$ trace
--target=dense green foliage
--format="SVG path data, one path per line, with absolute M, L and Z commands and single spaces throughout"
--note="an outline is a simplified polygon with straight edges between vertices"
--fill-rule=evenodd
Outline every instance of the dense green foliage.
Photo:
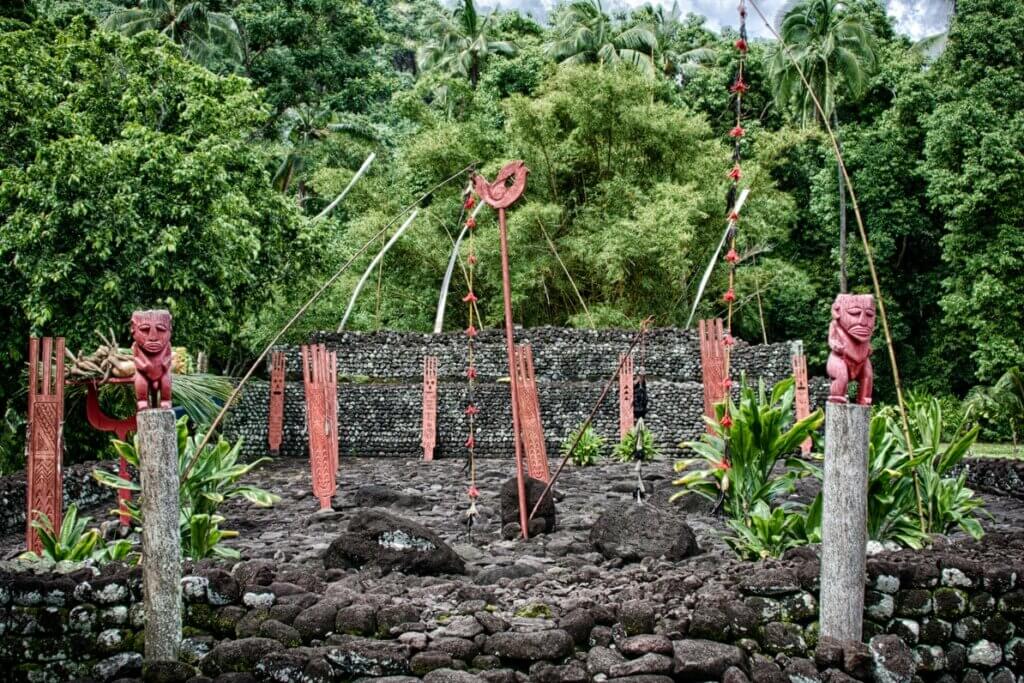
M 574 465 L 584 467 L 596 464 L 600 458 L 605 444 L 605 439 L 596 433 L 591 425 L 587 425 L 584 430 L 582 424 L 561 444 L 560 451 L 564 458 L 571 453 L 571 459 Z
M 292 341 L 337 325 L 355 283 L 408 205 L 421 204 L 421 215 L 373 273 L 349 321 L 350 328 L 430 330 L 470 168 L 491 176 L 509 159 L 522 158 L 532 171 L 525 196 L 509 214 L 515 319 L 524 325 L 633 326 L 650 314 L 658 325 L 685 324 L 699 278 L 723 230 L 736 54 L 733 32 L 711 32 L 699 17 L 647 6 L 623 14 L 583 0 L 554 9 L 548 27 L 514 12 L 489 12 L 465 2 L 453 14 L 433 0 L 223 0 L 172 4 L 176 14 L 201 9 L 207 25 L 125 37 L 101 28 L 117 28 L 116 11 L 154 7 L 157 1 L 19 2 L 0 18 L 0 206 L 0 312 L 10 323 L 0 341 L 5 364 L 0 409 L 24 408 L 14 397 L 27 332 L 66 335 L 72 348 L 89 343 L 93 328 L 123 329 L 132 307 L 168 305 L 176 317 L 175 341 L 211 351 L 217 368 L 236 367 L 277 331 L 306 297 L 374 238 L 369 248 L 291 331 Z M 1024 313 L 1012 302 L 1024 285 L 1021 196 L 1021 53 L 1015 46 L 1024 24 L 1024 6 L 990 0 L 961 0 L 943 54 L 930 64 L 894 28 L 877 0 L 808 0 L 794 5 L 789 25 L 829 112 L 842 124 L 842 145 L 875 256 L 905 382 L 944 396 L 964 396 L 970 387 L 1024 363 Z M 805 339 L 812 374 L 822 373 L 830 302 L 838 288 L 840 192 L 831 145 L 818 127 L 804 127 L 807 99 L 771 41 L 753 40 L 745 67 L 744 185 L 752 188 L 740 228 L 735 332 L 748 339 Z M 478 216 L 476 287 L 484 326 L 502 319 L 494 212 Z M 850 232 L 849 289 L 868 292 L 870 282 L 859 239 Z M 370 152 L 378 156 L 369 173 L 326 219 L 312 220 L 345 186 Z M 457 269 L 445 318 L 446 330 L 466 325 L 461 270 Z M 698 309 L 700 317 L 721 314 L 724 269 L 718 268 Z M 893 397 L 887 364 L 878 355 L 876 393 L 882 399 Z M 228 20 L 238 29 L 240 56 L 234 53 Z M 4 426 L 0 444 L 19 443 Z
M 221 503 L 237 497 L 259 507 L 268 507 L 279 501 L 279 496 L 239 481 L 269 458 L 262 458 L 249 463 L 240 462 L 241 439 L 232 445 L 221 436 L 207 444 L 197 456 L 197 447 L 203 441 L 204 433 L 188 434 L 188 418 L 183 417 L 176 424 L 180 481 L 180 513 L 179 518 L 183 556 L 196 560 L 212 556 L 238 559 L 238 552 L 221 544 L 222 540 L 236 536 L 238 532 L 223 530 L 219 526 L 225 519 L 217 513 Z M 146 495 L 138 483 L 123 479 L 109 471 L 98 469 L 92 474 L 100 484 L 116 489 L 122 488 Z M 136 469 L 139 465 L 138 437 L 131 443 L 113 441 L 117 454 Z M 142 511 L 136 500 L 126 504 L 129 516 L 138 528 L 142 528 Z

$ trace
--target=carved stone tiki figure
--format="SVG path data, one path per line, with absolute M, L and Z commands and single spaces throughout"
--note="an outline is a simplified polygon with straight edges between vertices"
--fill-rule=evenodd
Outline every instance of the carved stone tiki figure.
M 875 305 L 872 295 L 839 294 L 832 306 L 832 321 L 829 328 L 828 339 L 830 351 L 826 368 L 831 381 L 829 402 L 846 403 L 849 381 L 858 381 L 858 390 L 855 402 L 861 405 L 870 405 L 872 401 L 873 371 L 869 356 L 872 352 L 871 338 L 875 325 Z
M 165 310 L 134 311 L 131 321 L 132 348 L 135 364 L 135 386 L 138 410 L 144 410 L 152 407 L 171 408 L 171 379 L 170 370 L 172 358 L 171 338 L 172 320 L 170 312 Z

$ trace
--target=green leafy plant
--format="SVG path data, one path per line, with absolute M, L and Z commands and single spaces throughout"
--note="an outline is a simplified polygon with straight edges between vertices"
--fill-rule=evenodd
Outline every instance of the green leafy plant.
M 563 456 L 567 455 L 574 442 L 576 446 L 572 453 L 572 460 L 575 465 L 583 467 L 595 464 L 601 456 L 602 449 L 605 443 L 605 439 L 597 434 L 589 424 L 582 432 L 579 426 L 561 445 L 561 452 Z
M 629 430 L 616 446 L 613 452 L 613 456 L 621 462 L 630 462 L 634 461 L 636 449 L 637 435 L 636 426 L 633 429 Z M 647 462 L 658 459 L 661 453 L 650 430 L 645 427 L 642 431 L 644 461 Z
M 759 382 L 757 391 L 743 383 L 738 406 L 729 399 L 730 421 L 728 451 L 722 421 L 725 415 L 725 403 L 716 406 L 716 419 L 707 421 L 714 431 L 702 435 L 699 441 L 685 442 L 682 447 L 694 451 L 698 457 L 680 460 L 674 465 L 677 472 L 686 472 L 673 483 L 683 488 L 672 499 L 693 492 L 715 501 L 720 500 L 730 519 L 744 525 L 751 523 L 751 514 L 759 501 L 771 506 L 783 495 L 792 491 L 796 479 L 808 471 L 807 463 L 791 458 L 802 442 L 821 426 L 824 417 L 820 409 L 794 423 L 793 401 L 795 393 L 794 380 L 789 378 L 775 385 L 769 396 L 763 382 Z M 772 476 L 773 469 L 782 460 L 791 466 L 782 476 Z M 698 463 L 705 466 L 695 469 L 689 468 Z
M 751 509 L 746 522 L 730 518 L 727 523 L 734 535 L 726 537 L 726 541 L 740 556 L 750 559 L 760 559 L 779 556 L 786 550 L 803 545 L 808 542 L 808 536 L 813 533 L 807 526 L 820 530 L 821 503 L 820 498 L 806 510 L 798 509 L 788 509 L 782 506 L 771 507 L 764 500 L 758 500 Z
M 280 500 L 279 496 L 256 487 L 240 483 L 241 479 L 270 458 L 262 458 L 250 463 L 239 463 L 239 456 L 242 444 L 241 438 L 233 445 L 220 435 L 216 442 L 206 445 L 187 477 L 183 477 L 180 486 L 180 524 L 183 552 L 194 560 L 213 555 L 234 558 L 239 557 L 237 552 L 220 544 L 222 540 L 235 536 L 236 532 L 220 529 L 219 524 L 225 520 L 216 514 L 219 507 L 226 499 L 241 498 L 260 507 L 268 507 Z M 196 448 L 203 438 L 203 434 L 188 435 L 187 418 L 183 417 L 177 423 L 179 473 L 183 474 L 196 452 Z M 135 482 L 123 479 L 106 470 L 94 470 L 93 475 L 98 482 L 112 488 L 124 488 L 139 492 L 142 488 Z M 115 440 L 113 446 L 119 456 L 135 467 L 139 466 L 138 443 L 137 437 L 132 444 Z M 142 518 L 138 505 L 133 502 L 128 505 L 129 514 L 137 525 L 141 526 Z M 193 539 L 193 532 L 200 535 Z
M 60 529 L 55 529 L 53 523 L 48 516 L 39 511 L 34 511 L 35 517 L 30 525 L 36 531 L 42 545 L 42 553 L 26 552 L 20 556 L 24 559 L 39 559 L 46 558 L 55 562 L 67 561 L 72 562 L 80 562 L 102 556 L 104 549 L 103 539 L 98 529 L 86 529 L 91 519 L 90 517 L 79 517 L 77 506 L 73 504 L 66 509 Z
M 964 403 L 964 408 L 977 424 L 995 425 L 1009 431 L 1013 446 L 1014 456 L 1018 452 L 1020 432 L 1024 425 L 1024 375 L 1019 368 L 1012 368 L 1005 373 L 991 386 L 977 386 L 970 391 Z

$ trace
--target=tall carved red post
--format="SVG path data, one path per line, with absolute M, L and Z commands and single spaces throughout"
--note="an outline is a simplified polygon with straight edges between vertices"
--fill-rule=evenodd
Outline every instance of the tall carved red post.
M 268 438 L 269 450 L 275 455 L 279 452 L 283 436 L 283 420 L 285 389 L 285 373 L 286 361 L 284 352 L 274 352 L 271 356 L 271 369 Z
M 336 491 L 336 474 L 338 463 L 336 375 L 336 352 L 328 352 L 323 344 L 315 344 L 310 346 L 302 345 L 301 352 L 305 393 L 310 460 L 313 491 L 319 502 L 321 510 L 331 510 L 331 500 Z
M 524 449 L 527 471 L 530 477 L 547 483 L 550 479 L 550 473 L 542 421 L 540 413 L 539 400 L 532 355 L 532 347 L 528 344 L 516 346 L 516 380 L 518 388 L 522 431 L 520 435 Z
M 437 435 L 437 364 L 438 360 L 436 356 L 425 356 L 424 361 L 422 419 L 422 437 L 421 444 L 424 450 L 424 461 L 433 461 Z
M 634 411 L 633 407 L 634 391 L 634 381 L 633 358 L 631 354 L 620 354 L 619 391 L 620 435 L 620 441 L 625 438 L 627 434 L 634 426 Z
M 524 539 L 528 538 L 528 517 L 523 457 L 518 436 L 521 432 L 515 366 L 515 360 L 507 231 L 505 209 L 517 200 L 524 192 L 528 171 L 523 161 L 513 161 L 502 168 L 493 183 L 489 183 L 480 175 L 473 176 L 474 189 L 484 202 L 498 211 L 506 341 L 506 347 L 510 377 L 511 407 L 513 422 L 514 448 L 516 461 L 521 534 Z
M 64 397 L 64 339 L 46 337 L 39 339 L 32 337 L 29 344 L 29 381 L 28 404 L 27 453 L 28 486 L 26 543 L 29 551 L 40 553 L 42 548 L 38 535 L 31 525 L 39 512 L 47 515 L 56 530 L 61 526 L 63 497 L 62 472 Z
M 791 360 L 795 386 L 795 416 L 798 421 L 810 415 L 809 393 L 806 360 L 802 350 L 802 346 L 798 343 L 795 348 Z M 801 450 L 805 456 L 810 453 L 812 448 L 812 440 L 809 436 L 801 445 Z
M 726 350 L 724 342 L 723 321 L 717 318 L 713 320 L 700 320 L 698 327 L 700 346 L 704 402 L 704 415 L 711 419 L 715 419 L 715 405 L 725 400 L 726 396 L 725 380 L 726 376 Z M 706 428 L 710 434 L 713 430 L 709 424 Z

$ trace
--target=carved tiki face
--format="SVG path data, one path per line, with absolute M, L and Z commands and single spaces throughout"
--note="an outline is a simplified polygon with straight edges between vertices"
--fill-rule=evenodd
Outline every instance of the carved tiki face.
M 859 295 L 849 294 L 839 294 L 833 305 L 833 317 L 844 330 L 854 339 L 861 342 L 869 342 L 875 327 L 875 307 L 873 296 L 868 294 Z
M 140 348 L 148 355 L 157 355 L 169 347 L 172 328 L 172 321 L 171 314 L 166 310 L 134 311 L 131 321 L 131 331 L 133 339 Z

